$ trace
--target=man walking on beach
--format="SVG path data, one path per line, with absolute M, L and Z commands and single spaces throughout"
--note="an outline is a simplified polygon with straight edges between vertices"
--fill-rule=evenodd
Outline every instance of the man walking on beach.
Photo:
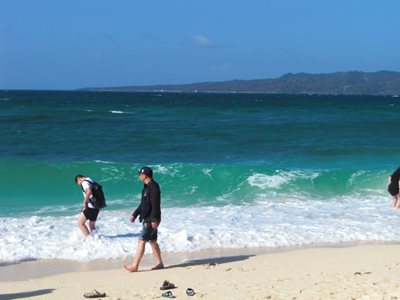
M 78 225 L 80 229 L 86 238 L 90 233 L 96 233 L 96 229 L 95 224 L 99 213 L 99 209 L 95 208 L 90 201 L 91 198 L 93 198 L 92 185 L 94 181 L 88 177 L 81 175 L 77 175 L 75 178 L 75 183 L 81 187 L 83 192 L 83 199 L 82 210 L 79 216 L 78 221 Z M 87 220 L 88 221 L 89 229 L 86 225 Z
M 130 217 L 130 221 L 134 222 L 136 218 L 140 215 L 139 221 L 143 223 L 143 227 L 139 237 L 137 251 L 135 258 L 132 264 L 123 266 L 128 272 L 134 272 L 138 271 L 140 262 L 144 254 L 146 242 L 150 242 L 153 254 L 157 262 L 156 266 L 152 268 L 153 270 L 165 268 L 164 267 L 161 256 L 161 252 L 157 240 L 157 229 L 161 220 L 161 213 L 160 204 L 161 200 L 160 193 L 160 189 L 158 183 L 153 178 L 153 172 L 151 168 L 145 166 L 140 169 L 138 173 L 140 180 L 145 184 L 142 190 L 141 203 Z

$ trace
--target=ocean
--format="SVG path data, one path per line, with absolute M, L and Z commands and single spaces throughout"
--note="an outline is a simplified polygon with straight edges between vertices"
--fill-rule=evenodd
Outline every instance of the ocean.
M 373 243 L 400 243 L 400 210 L 392 209 L 390 196 L 386 190 L 388 177 L 400 164 L 399 138 L 396 133 L 400 112 L 400 98 L 389 96 L 343 96 L 188 93 L 133 93 L 66 91 L 0 91 L 0 263 L 42 259 L 65 259 L 83 261 L 128 257 L 135 252 L 140 224 L 129 222 L 129 216 L 139 203 L 142 185 L 135 174 L 142 165 L 151 166 L 162 191 L 162 220 L 159 230 L 159 240 L 162 251 L 183 252 L 222 248 L 257 248 L 284 249 L 290 247 L 333 246 Z M 81 189 L 73 182 L 76 174 L 89 176 L 103 185 L 108 205 L 100 214 L 98 221 L 99 235 L 85 241 L 76 224 L 82 201 Z

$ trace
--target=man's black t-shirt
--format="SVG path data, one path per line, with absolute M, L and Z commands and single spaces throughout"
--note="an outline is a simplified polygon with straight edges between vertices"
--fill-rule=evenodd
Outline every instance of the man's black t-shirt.
M 137 209 L 136 209 L 132 215 L 136 218 L 139 214 L 140 216 L 139 220 L 145 222 L 149 222 L 155 219 L 159 223 L 161 220 L 161 213 L 160 204 L 161 200 L 160 193 L 160 189 L 158 183 L 153 180 L 151 180 L 148 184 L 144 184 L 142 192 L 141 202 Z

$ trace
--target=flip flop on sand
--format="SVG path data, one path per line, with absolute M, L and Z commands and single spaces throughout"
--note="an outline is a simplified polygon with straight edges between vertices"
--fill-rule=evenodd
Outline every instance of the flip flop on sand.
M 160 290 L 167 290 L 176 288 L 176 286 L 172 283 L 166 280 L 165 280 L 160 288 Z
M 188 288 L 186 291 L 186 294 L 189 296 L 194 296 L 195 294 L 194 290 L 192 288 Z
M 164 293 L 163 292 L 162 297 L 169 298 L 176 298 L 171 291 L 168 291 Z
M 93 290 L 93 291 L 85 293 L 84 296 L 86 298 L 99 298 L 106 297 L 106 293 L 101 293 L 94 289 Z

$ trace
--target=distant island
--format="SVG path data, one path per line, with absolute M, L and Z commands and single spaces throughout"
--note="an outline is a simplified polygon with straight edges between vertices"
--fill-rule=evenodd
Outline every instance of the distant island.
M 129 86 L 93 88 L 85 88 L 79 90 L 90 91 L 103 91 L 148 92 L 152 91 L 163 92 L 206 92 L 210 93 L 214 92 L 219 93 L 271 93 L 294 94 L 347 95 L 400 95 L 400 72 L 387 71 L 371 72 L 350 71 L 321 74 L 294 73 L 289 73 L 275 79 L 235 80 L 216 82 L 203 82 L 187 84 L 154 85 L 144 86 Z

